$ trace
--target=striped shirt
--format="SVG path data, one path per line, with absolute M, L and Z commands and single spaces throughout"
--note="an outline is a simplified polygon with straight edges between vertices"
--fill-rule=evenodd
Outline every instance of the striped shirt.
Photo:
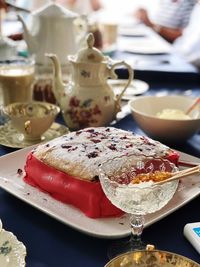
M 156 13 L 152 19 L 156 24 L 166 27 L 173 28 L 185 28 L 187 25 L 189 21 L 191 12 L 192 12 L 193 8 L 197 1 L 198 0 L 160 0 L 160 3 Z
M 197 3 L 191 15 L 190 21 L 187 27 L 183 30 L 183 35 L 176 40 L 173 45 L 175 53 L 179 53 L 180 54 L 189 62 L 200 68 L 200 27 L 197 25 L 200 25 L 200 1 L 198 5 Z

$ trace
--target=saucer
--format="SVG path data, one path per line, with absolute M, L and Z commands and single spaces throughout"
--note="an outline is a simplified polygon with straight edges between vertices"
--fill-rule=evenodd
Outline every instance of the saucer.
M 36 144 L 41 142 L 48 141 L 55 138 L 65 134 L 69 131 L 68 128 L 62 125 L 57 123 L 53 123 L 51 127 L 42 135 L 41 140 L 32 141 L 30 140 L 24 140 L 24 136 L 15 129 L 10 122 L 9 122 L 4 125 L 0 127 L 0 144 L 8 147 L 17 148 L 22 148 Z
M 18 241 L 16 236 L 11 232 L 5 231 L 3 228 L 0 233 L 0 266 L 15 267 L 13 266 L 21 267 L 25 267 L 26 263 L 25 262 L 26 252 L 26 248 L 22 242 Z
M 141 38 L 143 37 L 147 37 L 148 35 L 148 33 L 146 32 L 144 27 L 120 27 L 119 30 L 119 35 L 126 36 L 137 37 Z
M 148 83 L 145 82 L 141 80 L 134 79 L 126 90 L 123 96 L 122 97 L 123 100 L 129 100 L 133 97 L 137 95 L 139 95 L 144 94 L 147 90 L 148 92 L 149 87 Z M 126 79 L 119 79 L 115 80 L 108 80 L 108 82 L 112 87 L 114 91 L 115 94 L 120 94 L 124 87 L 127 81 Z
M 122 41 L 122 42 L 118 44 L 118 50 L 120 51 L 124 51 L 130 53 L 141 55 L 162 55 L 169 54 L 171 51 L 171 45 L 164 41 L 159 41 L 155 38 L 134 38 L 134 40 L 128 41 L 130 40 Z

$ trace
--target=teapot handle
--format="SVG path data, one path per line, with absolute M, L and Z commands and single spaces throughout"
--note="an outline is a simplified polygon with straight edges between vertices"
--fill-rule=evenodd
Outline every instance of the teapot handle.
M 27 135 L 31 134 L 32 130 L 31 125 L 31 121 L 29 120 L 25 122 L 24 125 L 24 129 Z
M 120 104 L 121 100 L 121 99 L 127 88 L 128 88 L 134 77 L 134 72 L 131 66 L 125 62 L 123 61 L 119 61 L 121 62 L 117 62 L 112 65 L 110 69 L 110 73 L 112 78 L 117 78 L 117 76 L 114 69 L 117 67 L 115 66 L 120 66 L 124 65 L 127 68 L 129 76 L 128 77 L 127 83 L 125 84 L 124 88 L 120 94 L 116 97 L 115 107 L 116 109 L 116 113 L 121 110 Z

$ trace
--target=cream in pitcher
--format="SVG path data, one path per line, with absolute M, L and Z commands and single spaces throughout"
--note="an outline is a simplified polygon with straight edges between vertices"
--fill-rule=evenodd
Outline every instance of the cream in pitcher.
M 28 62 L 25 58 L 24 60 L 14 61 L 0 65 L 0 86 L 2 91 L 3 99 L 3 105 L 7 105 L 14 102 L 25 101 L 30 101 L 32 98 L 32 86 L 34 79 L 34 63 Z

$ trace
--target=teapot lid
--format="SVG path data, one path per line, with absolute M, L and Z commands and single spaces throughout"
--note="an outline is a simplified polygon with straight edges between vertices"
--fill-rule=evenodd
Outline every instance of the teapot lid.
M 69 10 L 58 4 L 52 2 L 43 6 L 37 10 L 32 13 L 32 15 L 38 16 L 41 17 L 58 17 L 75 18 L 79 15 Z
M 90 32 L 87 36 L 86 40 L 87 42 L 87 47 L 85 48 L 80 49 L 76 58 L 76 61 L 79 62 L 85 62 L 96 63 L 100 62 L 105 61 L 105 57 L 104 56 L 101 52 L 101 51 L 94 47 L 94 41 L 95 43 L 94 35 L 91 33 Z

